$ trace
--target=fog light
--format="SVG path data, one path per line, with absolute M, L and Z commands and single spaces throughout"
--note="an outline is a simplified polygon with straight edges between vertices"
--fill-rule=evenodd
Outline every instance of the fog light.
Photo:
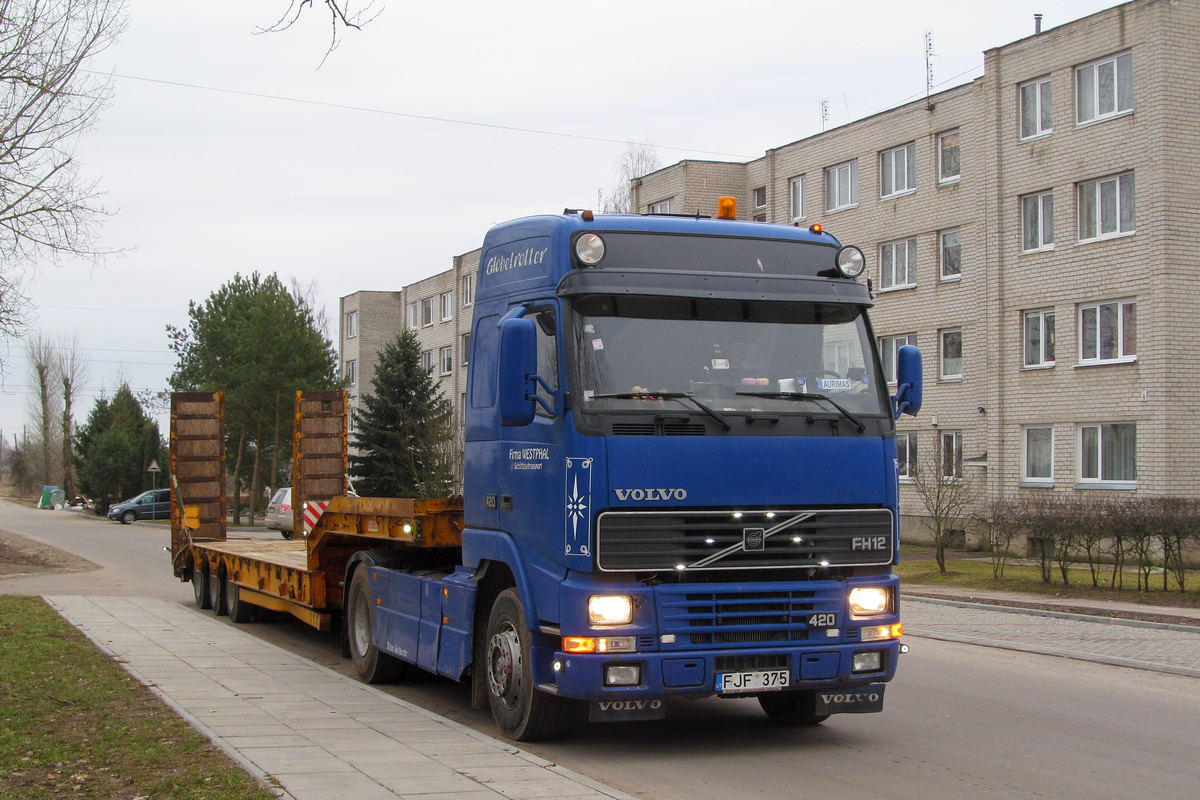
M 856 673 L 865 672 L 873 672 L 882 670 L 882 655 L 880 651 L 856 652 L 852 658 L 852 671 Z
M 604 683 L 608 686 L 630 686 L 640 684 L 640 665 L 629 665 L 611 664 L 605 666 L 605 674 Z
M 597 264 L 603 259 L 605 252 L 605 244 L 602 238 L 595 234 L 590 233 L 580 236 L 575 242 L 575 253 L 580 262 L 587 266 L 593 266 Z
M 606 637 L 598 638 L 596 650 L 601 653 L 626 652 L 633 652 L 635 649 L 635 637 L 631 636 L 624 636 L 620 637 Z

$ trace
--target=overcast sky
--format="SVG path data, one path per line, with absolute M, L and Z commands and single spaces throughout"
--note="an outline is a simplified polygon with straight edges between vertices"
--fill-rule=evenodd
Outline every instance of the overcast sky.
M 329 18 L 319 2 L 288 32 L 255 35 L 282 15 L 288 0 L 131 0 L 128 31 L 92 68 L 113 74 L 114 101 L 76 151 L 84 176 L 99 179 L 112 215 L 104 224 L 101 245 L 125 251 L 98 268 L 82 263 L 40 269 L 33 281 L 34 328 L 54 337 L 78 334 L 91 374 L 76 422 L 82 425 L 96 398 L 128 380 L 133 390 L 164 390 L 174 365 L 164 326 L 186 326 L 188 300 L 201 301 L 238 273 L 258 272 L 314 285 L 336 339 L 337 299 L 358 290 L 392 290 L 450 268 L 450 258 L 479 246 L 489 225 L 523 215 L 597 206 L 598 191 L 612 189 L 614 164 L 628 141 L 653 142 L 664 165 L 686 158 L 749 160 L 774 147 L 821 132 L 820 101 L 828 100 L 831 128 L 921 97 L 926 90 L 924 35 L 933 31 L 935 91 L 981 76 L 984 51 L 1032 34 L 1037 11 L 1046 30 L 1117 4 L 1111 0 L 1010 0 L 998 4 L 919 0 L 779 0 L 724 2 L 705 0 L 609 0 L 603 3 L 377 0 L 381 15 L 360 31 L 348 31 L 322 66 L 329 40 Z M 0 430 L 9 446 L 28 422 L 28 364 L 19 341 L 0 342 Z

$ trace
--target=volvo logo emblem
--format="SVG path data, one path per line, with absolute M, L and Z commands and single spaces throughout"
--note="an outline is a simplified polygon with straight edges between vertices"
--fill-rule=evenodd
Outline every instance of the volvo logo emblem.
M 763 551 L 765 546 L 765 530 L 762 528 L 743 528 L 743 551 Z

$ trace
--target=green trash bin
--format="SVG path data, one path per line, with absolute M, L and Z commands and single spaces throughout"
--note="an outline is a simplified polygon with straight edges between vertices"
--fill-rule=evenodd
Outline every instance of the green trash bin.
M 38 507 L 40 509 L 53 508 L 52 492 L 61 489 L 57 486 L 43 486 Z

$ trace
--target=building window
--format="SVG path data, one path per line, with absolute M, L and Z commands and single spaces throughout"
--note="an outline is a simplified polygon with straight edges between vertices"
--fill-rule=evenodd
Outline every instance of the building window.
M 941 471 L 941 477 L 944 482 L 953 482 L 961 479 L 962 457 L 962 431 L 941 431 L 939 437 L 939 446 L 938 459 Z
M 1051 81 L 1047 78 L 1023 84 L 1020 88 L 1020 139 L 1028 139 L 1050 134 L 1052 129 Z
M 1076 90 L 1077 124 L 1083 124 L 1113 117 L 1131 111 L 1133 107 L 1133 85 L 1132 54 L 1125 53 L 1075 68 Z
M 753 191 L 753 195 L 754 207 L 757 209 L 764 209 L 767 204 L 767 190 L 765 186 L 756 188 Z
M 465 367 L 469 364 L 469 359 L 471 339 L 471 333 L 464 333 L 461 338 L 460 361 L 461 366 Z
M 421 357 L 422 361 L 422 368 L 428 373 L 432 373 L 435 366 L 433 350 L 422 351 Z
M 344 377 L 348 386 L 356 386 L 356 360 L 347 360 L 344 365 Z
M 421 323 L 422 327 L 433 325 L 433 298 L 427 298 L 421 301 Z
M 452 319 L 453 313 L 453 292 L 445 292 L 440 295 L 441 317 L 441 321 L 448 321 Z
M 897 468 L 901 482 L 911 482 L 918 467 L 918 446 L 916 433 L 904 433 L 896 432 L 895 437 L 897 452 Z
M 474 275 L 463 275 L 461 282 L 461 294 L 463 307 L 470 307 L 473 303 L 474 281 Z
M 1055 362 L 1055 311 L 1045 310 L 1025 311 L 1023 317 L 1024 367 L 1053 367 Z
M 958 129 L 938 135 L 939 151 L 939 183 L 950 183 L 958 181 L 961 175 L 960 144 L 960 133 Z
M 420 303 L 415 302 L 410 305 L 410 327 L 414 329 L 419 328 L 421 319 Z
M 349 339 L 357 337 L 357 311 L 350 311 L 345 313 L 345 337 Z
M 960 380 L 963 375 L 962 334 L 961 329 L 950 329 L 940 331 L 941 358 L 941 378 L 947 380 Z
M 1136 301 L 1126 300 L 1083 305 L 1079 306 L 1080 364 L 1117 363 L 1136 360 Z
M 790 217 L 792 221 L 798 221 L 806 218 L 806 176 L 800 176 L 791 179 L 789 183 L 790 211 Z
M 961 229 L 954 229 L 942 233 L 940 238 L 941 242 L 941 280 L 958 280 L 961 276 Z
M 1136 423 L 1114 423 L 1107 424 L 1081 425 L 1080 430 L 1080 467 L 1079 478 L 1081 483 L 1122 482 L 1136 482 Z
M 1053 216 L 1053 192 L 1046 192 L 1022 197 L 1022 250 L 1027 252 L 1053 248 L 1054 239 Z
M 881 197 L 886 198 L 908 193 L 915 191 L 915 144 L 911 143 L 900 147 L 880 153 L 881 175 Z
M 911 333 L 898 336 L 880 338 L 880 354 L 886 382 L 893 384 L 897 382 L 896 370 L 897 356 L 899 348 L 905 345 L 917 345 L 917 333 Z
M 1134 173 L 1129 173 L 1079 184 L 1079 237 L 1081 241 L 1113 237 L 1135 232 L 1135 208 Z
M 881 289 L 886 290 L 912 287 L 916 285 L 916 263 L 917 243 L 915 239 L 880 244 Z
M 671 214 L 672 210 L 673 198 L 669 198 L 649 205 L 649 214 Z
M 855 207 L 858 202 L 857 169 L 857 161 L 851 161 L 825 169 L 825 190 L 826 200 L 825 209 L 827 213 Z
M 453 350 L 452 346 L 441 347 L 439 353 L 440 369 L 441 375 L 449 375 L 452 371 L 452 354 Z
M 1029 482 L 1050 483 L 1053 479 L 1053 427 L 1037 427 L 1031 426 L 1024 429 L 1024 439 L 1023 480 Z

